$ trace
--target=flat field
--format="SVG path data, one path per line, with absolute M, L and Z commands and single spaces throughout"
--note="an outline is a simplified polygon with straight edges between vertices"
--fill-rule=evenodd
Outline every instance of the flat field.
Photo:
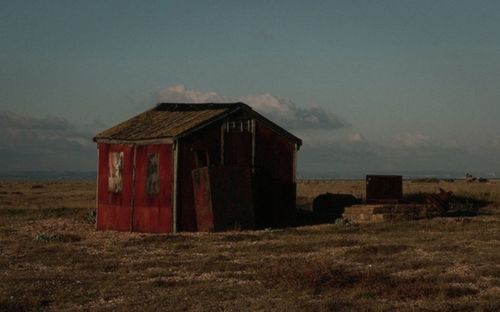
M 452 217 L 425 220 L 356 225 L 330 224 L 271 230 L 217 233 L 183 233 L 172 235 L 158 235 L 94 231 L 91 212 L 94 206 L 95 184 L 83 182 L 18 182 L 0 182 L 0 311 L 50 310 L 121 311 L 129 310 L 206 311 L 252 311 L 257 310 L 280 311 L 328 311 L 357 310 L 500 311 L 500 183 L 495 181 L 473 185 L 458 181 L 433 183 L 404 182 L 404 192 L 410 197 L 422 192 L 435 192 L 440 188 L 456 192 L 453 207 L 457 213 Z M 298 198 L 307 207 L 314 197 L 324 192 L 353 194 L 363 198 L 363 181 L 301 181 L 298 186 Z

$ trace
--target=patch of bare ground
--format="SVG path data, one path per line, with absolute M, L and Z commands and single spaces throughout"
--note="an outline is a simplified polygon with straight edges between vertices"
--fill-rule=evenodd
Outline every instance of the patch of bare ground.
M 0 198 L 0 311 L 122 310 L 217 311 L 221 310 L 314 311 L 372 310 L 437 311 L 495 311 L 500 309 L 500 255 L 499 251 L 500 217 L 497 201 L 499 191 L 472 188 L 468 190 L 462 185 L 454 186 L 471 198 L 483 199 L 488 191 L 488 206 L 479 208 L 475 217 L 453 217 L 425 220 L 358 225 L 330 224 L 258 231 L 215 233 L 183 233 L 172 235 L 159 235 L 95 231 L 87 201 L 93 194 L 93 184 L 23 184 L 3 183 L 1 190 L 10 193 Z M 339 183 L 337 192 L 334 181 L 317 187 L 336 193 L 351 189 L 357 192 L 357 184 Z M 26 199 L 13 199 L 17 192 L 32 194 Z M 58 196 L 51 193 L 33 194 L 52 187 Z M 432 187 L 431 183 L 422 184 L 422 192 Z M 416 183 L 409 185 L 417 194 L 419 190 Z

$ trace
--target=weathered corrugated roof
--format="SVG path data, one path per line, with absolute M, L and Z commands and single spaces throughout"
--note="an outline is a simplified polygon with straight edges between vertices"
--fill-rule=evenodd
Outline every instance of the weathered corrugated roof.
M 174 137 L 217 116 L 239 108 L 243 103 L 217 104 L 213 103 L 199 104 L 163 103 L 151 109 L 115 126 L 97 134 L 94 140 L 102 139 L 121 140 L 132 141 Z
M 154 108 L 138 115 L 98 134 L 94 137 L 94 141 L 104 140 L 123 141 L 131 141 L 129 142 L 148 140 L 174 138 L 180 136 L 189 131 L 204 126 L 214 120 L 221 118 L 241 109 L 249 110 L 260 120 L 266 123 L 274 129 L 300 145 L 301 140 L 254 111 L 247 105 L 243 103 L 208 103 L 198 104 L 176 103 L 161 103 Z

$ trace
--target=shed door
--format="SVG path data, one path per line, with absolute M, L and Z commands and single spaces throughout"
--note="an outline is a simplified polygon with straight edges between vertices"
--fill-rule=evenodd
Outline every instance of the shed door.
M 222 130 L 224 143 L 223 146 L 223 161 L 224 165 L 251 168 L 253 167 L 253 158 L 254 150 L 253 146 L 254 138 L 254 132 L 255 124 L 253 120 L 248 120 L 246 121 L 229 121 L 225 123 Z
M 99 152 L 98 197 L 97 217 L 96 224 L 98 230 L 113 230 L 126 231 L 130 229 L 130 224 L 132 192 L 133 153 L 133 145 L 111 144 L 98 144 Z
M 159 233 L 172 232 L 172 158 L 171 145 L 165 144 L 159 145 L 137 146 L 136 156 L 134 188 L 133 225 L 133 231 Z

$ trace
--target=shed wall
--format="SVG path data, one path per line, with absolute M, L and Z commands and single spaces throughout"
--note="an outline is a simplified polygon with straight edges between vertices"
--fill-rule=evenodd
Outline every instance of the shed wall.
M 126 231 L 130 229 L 132 194 L 132 189 L 133 181 L 132 177 L 133 171 L 133 145 L 109 144 L 98 144 L 99 153 L 98 193 L 98 200 L 96 222 L 97 230 L 113 230 Z M 123 152 L 122 183 L 122 188 L 121 192 L 111 192 L 108 190 L 109 166 L 109 154 L 113 152 Z
M 216 166 L 220 165 L 220 144 L 221 128 L 222 122 L 217 122 L 180 140 L 180 148 L 178 161 L 179 165 L 179 175 L 178 217 L 178 227 L 180 231 L 197 231 L 193 186 L 192 171 L 197 168 L 196 159 L 196 151 L 206 151 L 210 166 Z
M 119 144 L 99 144 L 99 164 L 97 218 L 97 230 L 113 230 L 126 231 L 130 230 L 142 232 L 172 232 L 172 184 L 173 168 L 172 144 L 150 145 L 138 145 L 135 152 L 135 175 L 134 171 L 134 146 Z M 110 156 L 111 152 L 123 152 L 122 183 L 122 190 L 118 192 L 110 192 L 108 186 Z M 148 158 L 150 154 L 158 154 L 158 174 L 159 192 L 153 193 L 147 193 L 147 174 Z
M 296 190 L 294 172 L 294 163 L 295 145 L 291 143 L 284 137 L 260 122 L 256 120 L 255 135 L 255 156 L 251 190 L 254 195 L 255 217 L 255 224 L 258 228 L 289 225 L 294 216 Z M 195 151 L 204 150 L 208 154 L 210 167 L 221 166 L 221 128 L 223 123 L 227 121 L 249 121 L 253 116 L 245 112 L 240 112 L 211 125 L 184 138 L 180 141 L 179 166 L 180 170 L 179 175 L 179 230 L 184 231 L 197 231 L 192 172 L 196 167 Z M 224 133 L 223 167 L 229 167 L 233 166 L 252 169 L 252 135 L 246 131 L 240 133 L 236 132 Z
M 152 145 L 138 146 L 136 154 L 135 194 L 135 200 L 133 212 L 133 230 L 140 232 L 163 233 L 172 232 L 172 191 L 173 171 L 172 144 L 163 144 L 161 145 Z M 159 192 L 155 193 L 148 192 L 147 185 L 148 156 L 155 153 L 159 156 L 158 163 Z
M 294 217 L 295 211 L 295 203 L 296 191 L 294 161 L 295 149 L 295 145 L 291 143 L 285 138 L 281 136 L 271 129 L 260 123 L 258 123 L 256 127 L 254 192 L 256 209 L 255 213 L 256 223 L 258 227 L 276 227 L 290 225 Z

